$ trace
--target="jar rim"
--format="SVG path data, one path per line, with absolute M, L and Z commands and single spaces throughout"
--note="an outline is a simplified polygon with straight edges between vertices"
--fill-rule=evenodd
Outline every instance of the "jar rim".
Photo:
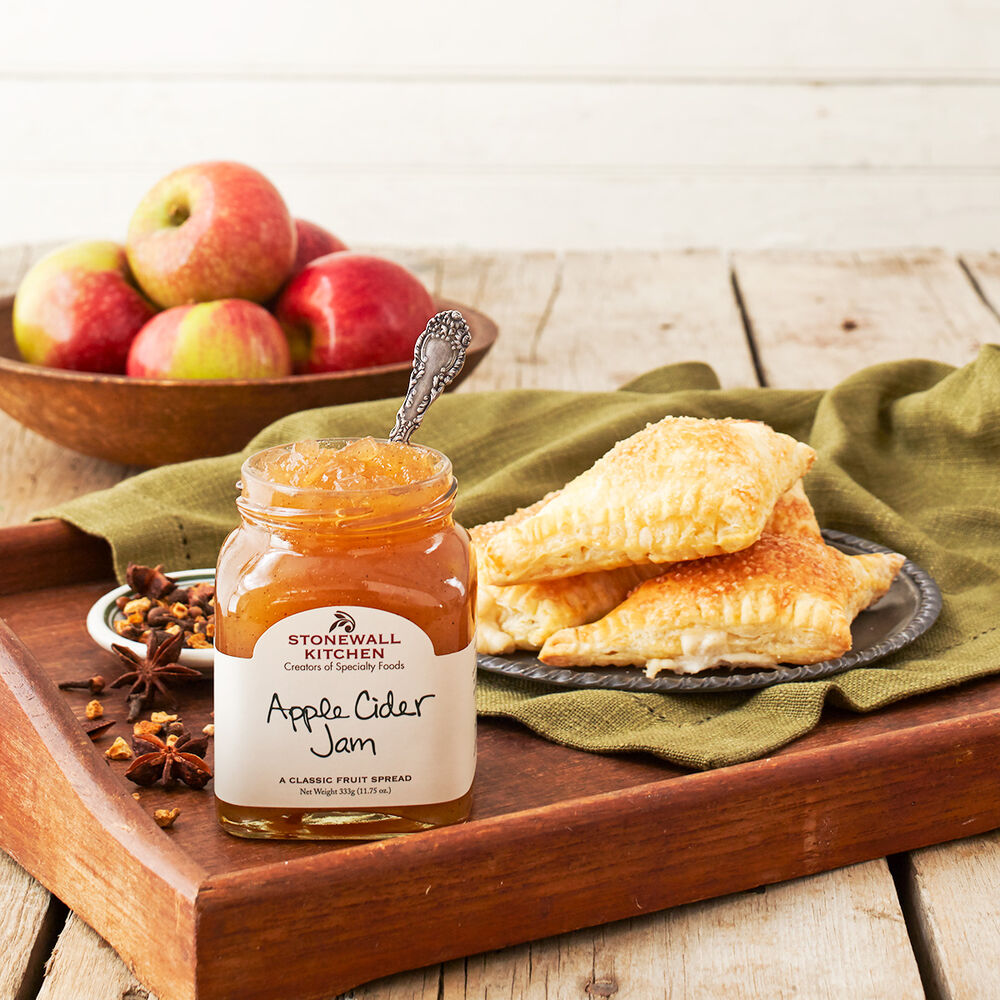
M 259 474 L 259 461 L 265 455 L 288 450 L 302 442 L 296 441 L 270 447 L 253 453 L 244 460 L 241 467 L 241 478 L 237 483 L 237 488 L 245 492 L 248 479 L 255 485 L 292 496 L 325 495 L 347 499 L 365 496 L 403 494 L 424 488 L 438 480 L 446 478 L 452 482 L 452 467 L 450 459 L 440 451 L 422 444 L 410 443 L 404 446 L 417 449 L 435 458 L 435 463 L 431 473 L 426 477 L 409 483 L 356 489 L 332 489 L 323 485 L 303 487 L 276 482 Z M 385 439 L 365 435 L 350 437 L 330 437 L 313 439 L 317 444 L 330 450 L 338 450 L 352 443 L 369 438 L 380 444 L 392 443 Z

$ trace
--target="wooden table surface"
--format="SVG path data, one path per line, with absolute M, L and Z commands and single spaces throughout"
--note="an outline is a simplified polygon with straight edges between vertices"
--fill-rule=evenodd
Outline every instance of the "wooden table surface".
M 906 357 L 925 357 L 963 365 L 984 343 L 1000 341 L 1000 255 L 974 254 L 958 257 L 935 250 L 845 253 L 759 252 L 725 255 L 719 252 L 483 253 L 396 250 L 384 252 L 414 270 L 435 293 L 475 306 L 497 320 L 501 333 L 497 346 L 461 391 L 507 387 L 611 389 L 644 370 L 680 360 L 705 360 L 714 366 L 724 386 L 826 387 L 866 365 Z M 349 992 L 352 1000 L 557 1000 L 687 998 L 834 1000 L 963 1000 L 1000 997 L 1000 831 L 973 838 L 537 942 L 385 979 Z M 148 995 L 109 947 L 11 860 L 0 853 L 0 1000 L 141 1000 Z M 115 483 L 138 470 L 74 454 L 27 431 L 0 413 L 0 524 L 18 523 L 51 503 Z M 0 248 L 0 294 L 10 293 L 41 247 Z

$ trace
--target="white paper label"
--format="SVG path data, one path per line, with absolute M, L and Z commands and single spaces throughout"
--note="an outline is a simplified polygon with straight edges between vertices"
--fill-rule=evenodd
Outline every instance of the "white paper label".
M 437 657 L 429 638 L 417 625 L 398 615 L 373 608 L 346 606 L 305 610 L 273 624 L 258 639 L 251 657 L 238 657 L 216 651 L 214 663 L 215 705 L 215 791 L 219 798 L 234 805 L 306 809 L 373 808 L 444 802 L 458 798 L 470 789 L 475 771 L 475 641 L 462 651 Z

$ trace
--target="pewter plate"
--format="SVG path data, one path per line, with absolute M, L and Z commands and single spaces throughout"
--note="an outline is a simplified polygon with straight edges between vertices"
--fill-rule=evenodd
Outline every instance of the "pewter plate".
M 638 668 L 614 667 L 594 667 L 579 670 L 547 666 L 529 652 L 503 656 L 478 654 L 478 666 L 485 671 L 540 681 L 570 688 L 599 688 L 646 692 L 693 692 L 751 690 L 791 681 L 814 680 L 873 663 L 907 646 L 932 625 L 940 613 L 942 604 L 940 590 L 929 574 L 907 559 L 886 595 L 856 618 L 852 626 L 852 649 L 842 657 L 814 664 L 780 666 L 773 669 L 749 668 L 718 668 L 693 675 L 662 675 L 655 678 L 646 678 Z M 824 529 L 823 534 L 828 542 L 847 554 L 888 552 L 893 551 L 877 544 L 839 531 Z

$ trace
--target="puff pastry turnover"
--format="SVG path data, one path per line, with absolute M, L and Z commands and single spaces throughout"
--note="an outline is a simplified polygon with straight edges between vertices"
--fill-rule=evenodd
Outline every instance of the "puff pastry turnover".
M 806 664 L 840 656 L 851 647 L 850 625 L 855 615 L 886 592 L 905 558 L 897 554 L 845 555 L 815 536 L 767 534 L 745 551 L 672 566 L 662 575 L 639 586 L 623 603 L 598 622 L 553 633 L 539 654 L 544 663 L 561 666 L 639 665 L 650 678 L 665 670 L 692 673 L 726 664 L 771 667 L 781 663 Z
M 501 655 L 520 649 L 538 650 L 549 636 L 558 630 L 592 622 L 613 609 L 641 582 L 662 572 L 662 566 L 649 563 L 642 566 L 629 566 L 553 580 L 507 586 L 495 586 L 480 582 L 477 591 L 477 648 L 479 652 Z M 519 510 L 502 521 L 490 522 L 470 529 L 474 551 L 479 553 L 498 532 L 531 516 L 553 497 L 554 493 L 530 507 Z
M 618 443 L 588 470 L 573 480 L 533 514 L 498 531 L 486 545 L 479 562 L 481 579 L 488 584 L 500 585 L 566 577 L 646 562 L 665 563 L 736 551 L 753 543 L 760 535 L 777 499 L 805 474 L 816 456 L 810 447 L 759 422 L 668 417 Z
M 822 539 L 821 530 L 801 480 L 779 498 L 764 528 L 764 533 L 794 537 L 811 537 L 817 539 Z

